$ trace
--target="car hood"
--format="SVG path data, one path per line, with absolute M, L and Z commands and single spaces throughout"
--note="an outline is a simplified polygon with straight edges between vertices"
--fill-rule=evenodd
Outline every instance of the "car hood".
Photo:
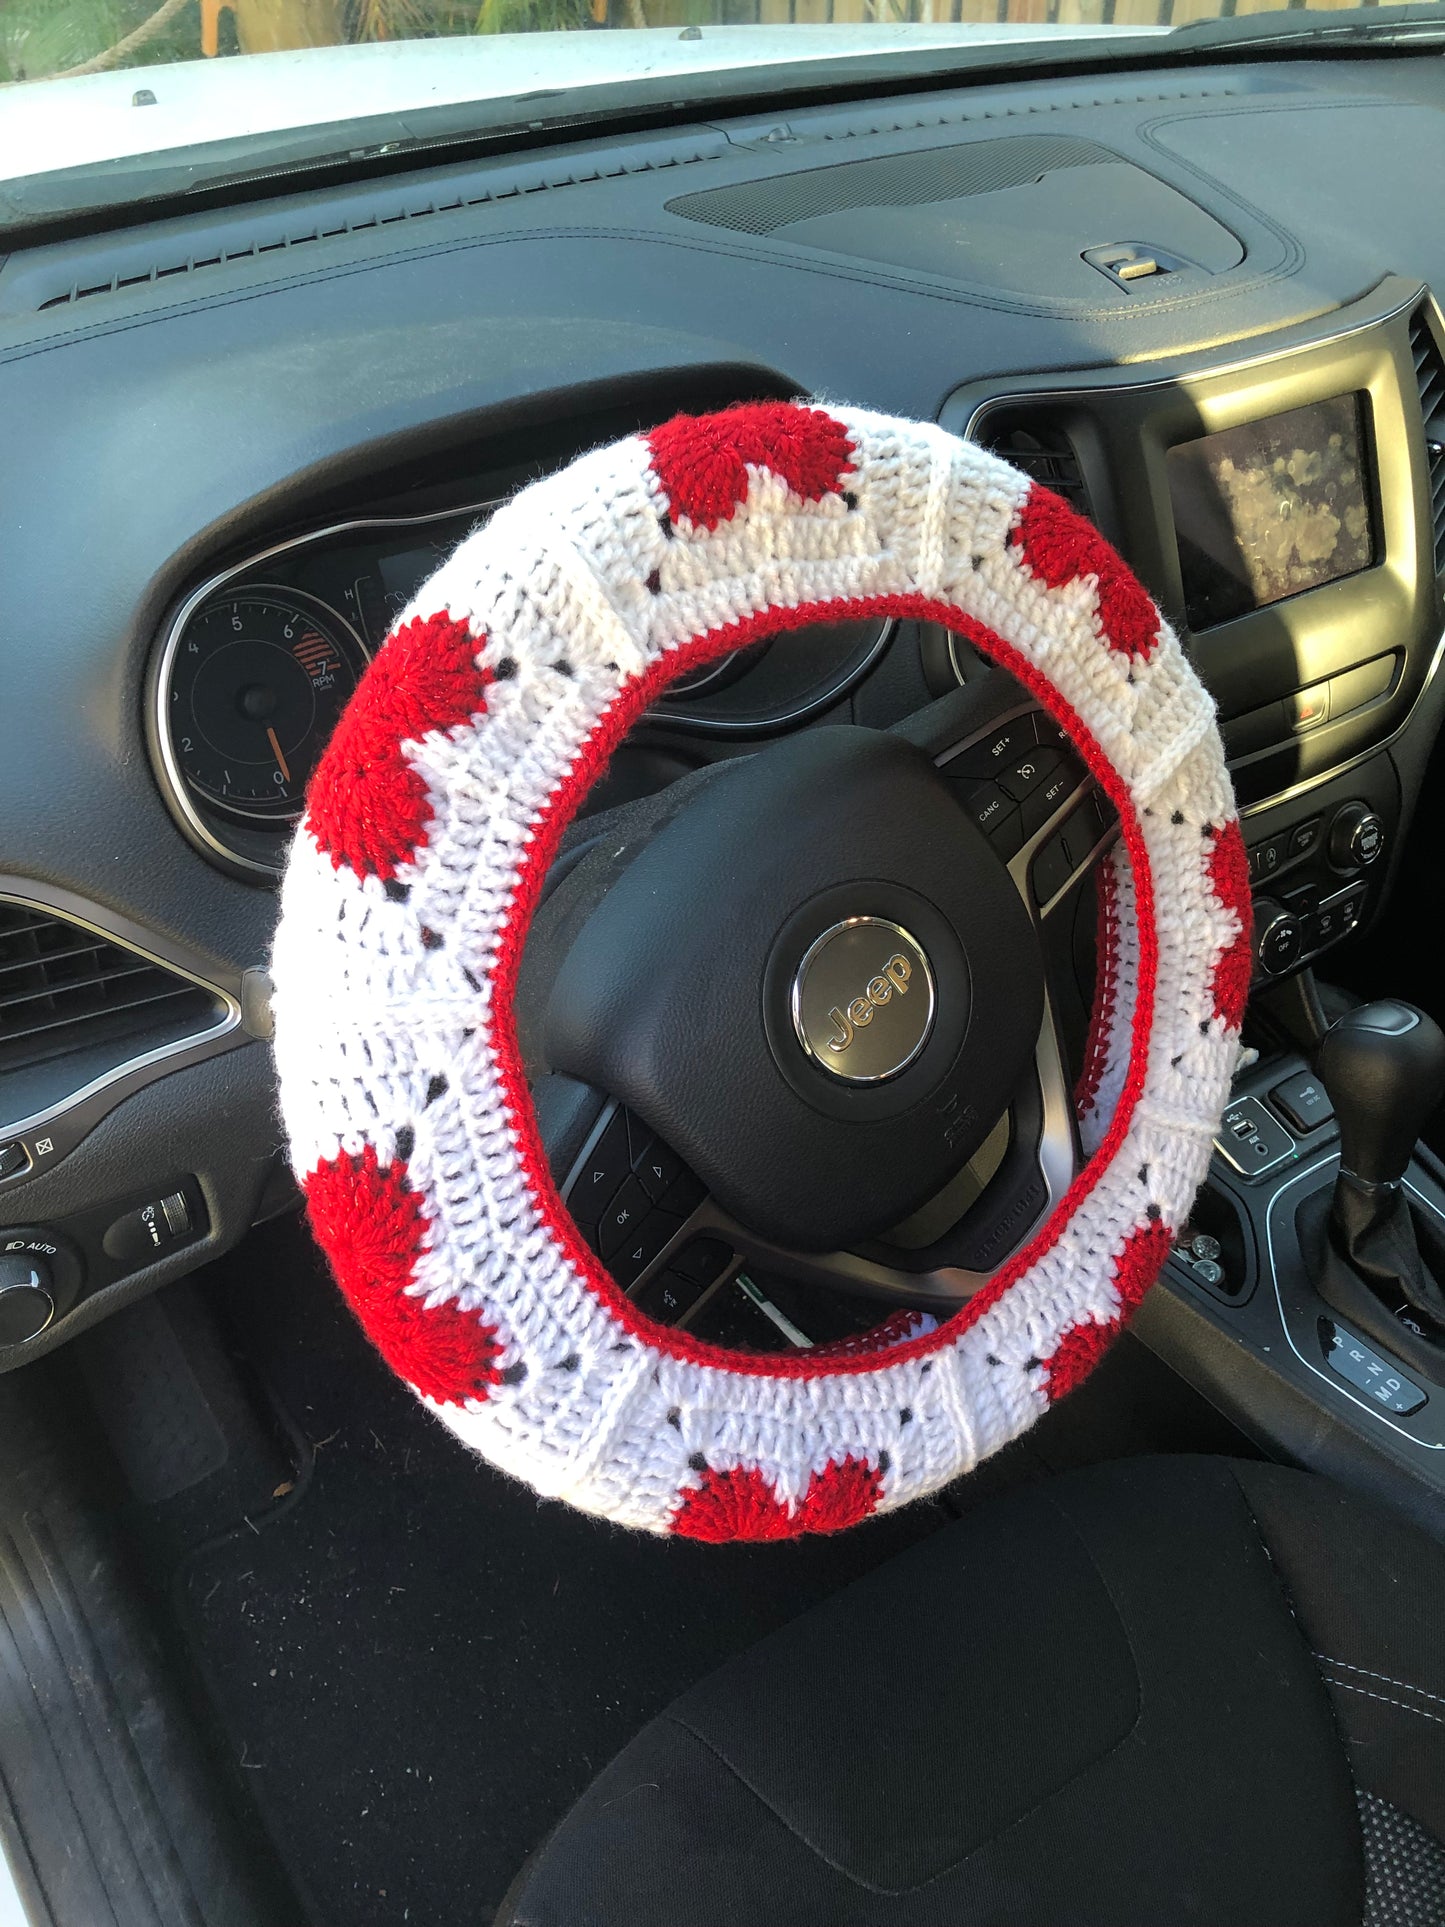
M 559 94 L 622 81 L 679 79 L 728 71 L 936 49 L 954 56 L 970 46 L 1158 34 L 1165 29 L 1005 24 L 914 25 L 902 24 L 583 31 L 447 38 L 313 49 L 174 63 L 0 87 L 0 180 L 268 133 L 471 102 L 536 101 L 540 120 L 553 118 Z

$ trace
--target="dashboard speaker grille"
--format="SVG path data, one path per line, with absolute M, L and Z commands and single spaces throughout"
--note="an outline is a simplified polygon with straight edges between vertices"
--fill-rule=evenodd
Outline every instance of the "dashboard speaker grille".
M 86 1046 L 135 1040 L 156 1032 L 173 1037 L 177 1027 L 202 1031 L 218 1020 L 222 1009 L 213 993 L 83 925 L 24 905 L 0 900 L 0 1075 Z
M 1416 310 L 1410 325 L 1410 343 L 1423 422 L 1431 496 L 1434 552 L 1437 574 L 1445 572 L 1445 357 L 1436 339 L 1426 307 Z

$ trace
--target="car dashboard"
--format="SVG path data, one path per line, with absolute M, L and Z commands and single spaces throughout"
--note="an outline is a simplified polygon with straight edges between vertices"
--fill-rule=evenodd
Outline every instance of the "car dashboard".
M 267 964 L 279 874 L 310 771 L 363 667 L 439 559 L 519 486 L 608 438 L 733 401 L 814 395 L 932 420 L 993 449 L 1069 499 L 1116 544 L 1180 630 L 1218 709 L 1251 852 L 1260 983 L 1283 982 L 1375 920 L 1389 897 L 1439 723 L 1445 524 L 1445 235 L 1420 198 L 1445 161 L 1445 83 L 1432 59 L 1339 56 L 980 82 L 634 131 L 16 247 L 0 264 L 0 575 L 8 748 L 0 767 L 0 1226 L 9 1247 L 49 1253 L 53 1314 L 0 1347 L 0 1369 L 22 1363 L 238 1241 L 257 1220 L 291 1205 L 267 1043 Z M 845 623 L 746 651 L 675 687 L 623 745 L 589 808 L 615 807 L 789 731 L 840 720 L 888 729 L 985 673 L 972 649 L 925 622 Z M 1006 862 L 1045 847 L 1027 800 L 975 756 L 955 772 Z M 1184 1264 L 1173 1287 L 1192 1319 L 1229 1332 L 1243 1289 Z M 1060 942 L 1067 973 L 1086 940 L 1083 894 Z M 1069 862 L 1034 906 L 1052 912 L 1087 866 Z M 1426 1423 L 1379 1450 L 1434 1452 Z

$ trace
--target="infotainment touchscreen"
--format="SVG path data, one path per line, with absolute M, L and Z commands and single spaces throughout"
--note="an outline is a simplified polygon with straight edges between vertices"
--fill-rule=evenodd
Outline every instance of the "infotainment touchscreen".
M 1178 445 L 1168 450 L 1167 465 L 1188 624 L 1196 632 L 1370 567 L 1376 558 L 1376 537 L 1366 476 L 1361 404 L 1358 395 L 1344 395 Z

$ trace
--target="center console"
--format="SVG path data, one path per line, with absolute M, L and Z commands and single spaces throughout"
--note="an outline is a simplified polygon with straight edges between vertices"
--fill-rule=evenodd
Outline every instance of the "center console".
M 1208 1183 L 1138 1326 L 1140 1334 L 1268 1448 L 1371 1485 L 1445 1530 L 1445 1294 L 1432 1318 L 1435 1269 L 1445 1282 L 1445 1172 L 1413 1139 L 1439 1095 L 1425 1073 L 1362 1097 L 1347 1039 L 1329 1045 L 1313 969 L 1374 921 L 1396 886 L 1401 852 L 1441 720 L 1442 572 L 1445 568 L 1445 327 L 1427 289 L 1392 277 L 1353 308 L 1268 345 L 1136 379 L 1128 369 L 1096 370 L 1044 391 L 1023 378 L 955 393 L 942 418 L 1072 500 L 1124 553 L 1169 616 L 1216 704 L 1244 827 L 1254 897 L 1256 978 L 1245 1042 L 1252 1046 L 1218 1136 Z M 1380 1143 L 1387 1116 L 1408 1136 L 1361 1191 L 1360 1146 Z M 935 680 L 973 674 L 962 645 L 933 638 Z M 1369 1017 L 1356 1012 L 1342 1031 L 1369 1032 Z

